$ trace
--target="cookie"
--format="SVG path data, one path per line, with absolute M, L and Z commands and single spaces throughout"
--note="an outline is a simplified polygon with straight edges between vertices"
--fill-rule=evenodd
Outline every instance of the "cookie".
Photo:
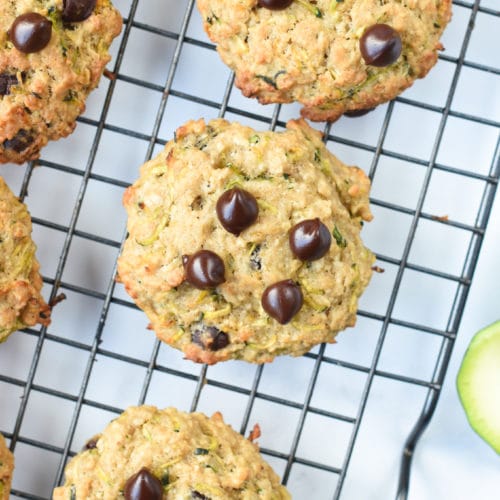
M 438 51 L 442 49 L 439 39 L 451 15 L 451 0 L 384 0 L 243 0 L 236 2 L 229 0 L 196 0 L 204 22 L 204 27 L 211 40 L 217 44 L 217 49 L 223 60 L 236 74 L 235 82 L 246 97 L 257 97 L 261 103 L 286 103 L 297 101 L 303 105 L 302 116 L 317 121 L 334 121 L 346 112 L 372 108 L 395 97 L 419 78 L 424 77 L 436 62 Z
M 4 437 L 0 434 L 0 500 L 8 500 L 10 495 L 10 491 L 13 471 L 14 467 L 14 458 L 12 454 L 9 450 L 5 441 Z
M 119 277 L 138 306 L 145 311 L 155 332 L 161 340 L 184 352 L 189 359 L 210 364 L 229 359 L 238 359 L 260 363 L 270 361 L 279 354 L 301 355 L 320 342 L 333 342 L 337 332 L 355 323 L 358 297 L 369 282 L 374 256 L 363 246 L 360 236 L 362 221 L 371 219 L 368 197 L 370 182 L 361 169 L 344 165 L 327 150 L 319 134 L 302 120 L 289 122 L 285 132 L 256 132 L 248 127 L 218 119 L 205 124 L 203 120 L 189 122 L 177 130 L 175 137 L 156 158 L 142 166 L 139 179 L 124 193 L 124 204 L 127 210 L 129 235 L 118 263 Z
M 40 292 L 43 284 L 39 271 L 39 264 L 35 256 L 36 247 L 31 238 L 32 225 L 30 216 L 25 205 L 18 200 L 10 190 L 4 181 L 0 176 L 0 344 L 13 332 L 22 328 L 40 323 L 47 326 L 50 322 L 50 308 L 45 302 Z
M 224 422 L 220 413 L 216 413 L 210 418 L 200 413 L 185 413 L 172 408 L 160 410 L 152 406 L 131 407 L 109 424 L 102 434 L 93 438 L 81 453 L 74 457 L 65 468 L 65 485 L 54 489 L 53 500 L 83 499 L 124 500 L 153 499 L 240 499 L 283 500 L 291 498 L 285 487 L 281 486 L 278 477 L 267 463 L 260 456 L 257 445 L 244 438 Z
M 108 0 L 25 0 L 25 1 L 0 1 L 0 163 L 10 162 L 19 163 L 38 158 L 42 147 L 50 140 L 55 140 L 70 134 L 76 125 L 75 120 L 84 111 L 86 97 L 97 86 L 104 67 L 110 59 L 108 49 L 112 41 L 120 32 L 122 24 L 121 16 Z

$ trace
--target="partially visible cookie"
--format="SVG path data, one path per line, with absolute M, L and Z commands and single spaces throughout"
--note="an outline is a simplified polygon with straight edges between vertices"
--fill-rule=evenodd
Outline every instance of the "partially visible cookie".
M 117 499 L 136 500 L 143 498 L 154 500 L 168 499 L 177 500 L 183 499 L 214 500 L 225 499 L 266 500 L 285 500 L 291 498 L 285 487 L 281 486 L 277 475 L 259 454 L 258 447 L 225 424 L 219 412 L 209 418 L 200 413 L 185 413 L 172 408 L 161 410 L 151 406 L 129 407 L 123 414 L 109 424 L 100 436 L 96 436 L 86 448 L 69 462 L 66 468 L 64 485 L 54 489 L 53 500 L 84 499 L 113 500 Z
M 183 351 L 186 357 L 197 362 L 213 363 L 230 359 L 261 363 L 270 361 L 282 354 L 301 355 L 321 342 L 334 342 L 337 332 L 355 324 L 358 298 L 370 280 L 373 256 L 360 239 L 362 221 L 371 219 L 368 196 L 371 183 L 360 168 L 346 166 L 330 153 L 321 140 L 321 134 L 309 127 L 304 120 L 290 121 L 283 132 L 257 132 L 249 127 L 219 119 L 206 123 L 202 120 L 189 122 L 177 130 L 175 137 L 156 158 L 142 166 L 140 177 L 124 194 L 124 203 L 127 210 L 129 235 L 118 263 L 119 276 L 129 294 L 148 316 L 152 327 L 161 340 Z
M 12 454 L 7 447 L 4 437 L 0 433 L 0 500 L 8 500 L 10 495 L 10 491 L 13 471 L 14 467 L 14 458 Z
M 120 32 L 122 24 L 121 16 L 108 0 L 24 0 L 24 1 L 0 1 L 0 162 L 20 163 L 38 158 L 41 149 L 48 141 L 65 137 L 73 131 L 76 118 L 84 111 L 86 96 L 97 86 L 104 67 L 110 59 L 108 50 L 112 41 Z
M 413 83 L 415 79 L 424 77 L 436 62 L 438 50 L 442 49 L 439 39 L 451 16 L 451 0 L 238 0 L 197 0 L 207 34 L 217 45 L 217 49 L 224 62 L 236 73 L 236 84 L 246 96 L 258 98 L 261 103 L 285 103 L 296 101 L 303 103 L 302 116 L 317 121 L 334 120 L 346 112 L 370 108 L 394 98 Z
M 50 322 L 50 309 L 40 293 L 43 285 L 42 279 L 39 273 L 39 264 L 35 256 L 36 247 L 31 238 L 32 225 L 30 216 L 26 206 L 17 199 L 7 186 L 4 180 L 0 176 L 0 344 L 13 332 L 22 328 L 40 323 L 47 326 Z

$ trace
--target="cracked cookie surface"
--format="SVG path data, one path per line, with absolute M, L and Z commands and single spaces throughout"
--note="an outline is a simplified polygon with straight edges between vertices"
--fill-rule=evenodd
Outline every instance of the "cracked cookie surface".
M 296 0 L 285 2 L 286 8 L 274 10 L 259 6 L 259 0 L 196 0 L 203 19 L 205 30 L 215 44 L 222 59 L 236 74 L 236 84 L 247 97 L 257 97 L 261 103 L 285 103 L 297 101 L 303 105 L 302 116 L 316 121 L 335 120 L 345 112 L 372 108 L 395 97 L 412 84 L 415 79 L 424 77 L 436 62 L 438 50 L 442 48 L 439 39 L 451 16 L 451 0 L 316 0 Z M 401 43 L 401 53 L 395 62 L 381 67 L 366 63 L 360 45 L 364 34 L 372 27 L 381 24 L 388 25 L 398 33 Z
M 141 167 L 140 177 L 124 194 L 124 204 L 128 213 L 128 238 L 118 262 L 119 278 L 137 305 L 146 312 L 152 328 L 161 340 L 184 352 L 186 357 L 197 362 L 213 363 L 230 359 L 261 363 L 270 361 L 280 354 L 301 355 L 321 342 L 334 342 L 337 332 L 355 324 L 358 298 L 369 282 L 374 257 L 360 240 L 362 221 L 371 219 L 368 197 L 370 182 L 358 167 L 347 167 L 328 151 L 319 134 L 302 120 L 290 121 L 284 132 L 256 132 L 248 127 L 218 119 L 206 123 L 202 120 L 189 122 L 177 130 L 175 137 L 158 156 Z M 292 228 L 304 221 L 311 221 L 321 229 L 320 239 L 308 246 L 301 240 L 290 242 Z M 239 224 L 233 225 L 235 213 Z M 255 219 L 255 203 L 259 209 Z
M 146 470 L 147 481 L 155 486 L 158 495 L 147 498 L 180 499 L 195 499 L 288 500 L 292 498 L 269 465 L 260 456 L 257 445 L 244 438 L 224 422 L 220 413 L 216 413 L 210 418 L 200 413 L 187 413 L 171 408 L 160 410 L 152 406 L 131 407 L 109 424 L 102 434 L 94 437 L 84 450 L 70 461 L 65 470 L 65 485 L 54 489 L 53 500 L 82 499 L 99 499 L 108 500 L 123 499 L 131 479 L 140 471 Z
M 69 21 L 64 19 L 78 19 L 79 9 L 67 11 L 76 1 L 64 0 L 1 0 L 0 5 L 0 163 L 10 162 L 19 163 L 38 158 L 42 147 L 50 140 L 56 140 L 71 133 L 76 125 L 75 120 L 84 111 L 86 97 L 97 85 L 105 66 L 110 59 L 108 50 L 112 41 L 120 32 L 122 24 L 121 16 L 108 0 L 97 0 L 88 17 L 77 21 Z M 80 1 L 76 4 L 93 4 L 92 0 Z M 23 29 L 15 28 L 24 17 Z

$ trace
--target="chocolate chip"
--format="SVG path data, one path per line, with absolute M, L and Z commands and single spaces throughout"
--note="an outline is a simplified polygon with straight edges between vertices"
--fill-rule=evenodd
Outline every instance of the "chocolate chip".
M 9 149 L 14 151 L 20 153 L 30 146 L 34 140 L 33 136 L 27 131 L 22 129 L 11 139 L 5 140 L 2 144 L 5 149 Z
M 258 0 L 258 6 L 266 8 L 272 10 L 282 10 L 290 6 L 293 2 L 293 0 Z
M 10 88 L 18 84 L 18 80 L 16 75 L 3 73 L 5 74 L 0 74 L 0 96 L 9 95 L 10 93 Z
M 201 250 L 188 257 L 184 265 L 185 267 L 186 279 L 189 283 L 197 288 L 202 289 L 213 288 L 221 284 L 225 281 L 225 268 L 224 263 L 220 257 L 214 252 L 207 250 Z
M 38 13 L 30 12 L 17 17 L 11 27 L 8 33 L 11 41 L 18 50 L 24 53 L 32 53 L 40 51 L 47 46 L 51 39 L 52 25 L 51 21 Z
M 365 109 L 360 109 L 348 111 L 342 113 L 346 116 L 351 118 L 354 117 L 360 117 L 365 115 L 374 110 L 376 108 L 369 108 Z
M 94 449 L 97 447 L 97 443 L 98 439 L 96 438 L 92 438 L 86 443 L 83 449 L 84 450 L 89 450 Z
M 228 334 L 220 330 L 213 326 L 208 326 L 200 323 L 193 327 L 192 342 L 207 350 L 217 351 L 226 347 L 230 342 Z
M 327 227 L 318 218 L 303 221 L 297 224 L 290 230 L 289 237 L 289 243 L 293 254 L 302 261 L 311 261 L 319 259 L 327 253 L 331 244 L 331 236 Z
M 360 40 L 360 48 L 362 56 L 366 64 L 378 67 L 388 66 L 396 61 L 400 56 L 402 48 L 401 36 L 392 27 L 385 24 L 376 24 L 366 29 Z
M 211 500 L 210 498 L 206 496 L 195 490 L 191 491 L 191 499 L 194 500 Z
M 147 470 L 144 466 L 139 472 L 129 478 L 125 484 L 124 491 L 124 496 L 125 500 L 161 500 L 163 495 L 163 488 L 161 482 Z
M 303 296 L 300 287 L 291 280 L 283 280 L 267 287 L 264 292 L 261 300 L 262 306 L 267 313 L 281 324 L 286 324 L 296 315 L 303 305 Z
M 233 188 L 223 193 L 219 198 L 216 205 L 216 210 L 219 220 L 224 228 L 229 232 L 233 234 L 238 235 L 255 222 L 258 216 L 258 205 L 254 196 L 247 191 L 237 188 Z
M 96 5 L 96 0 L 64 0 L 63 5 L 62 19 L 66 22 L 79 22 L 83 21 L 89 17 L 92 13 Z

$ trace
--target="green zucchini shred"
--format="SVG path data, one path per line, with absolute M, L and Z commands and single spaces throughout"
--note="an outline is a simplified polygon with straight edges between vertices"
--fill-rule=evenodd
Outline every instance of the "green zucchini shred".
M 278 90 L 277 79 L 280 75 L 285 74 L 286 74 L 286 70 L 280 70 L 272 77 L 271 77 L 264 75 L 259 74 L 255 75 L 257 79 L 258 78 L 262 80 L 266 83 L 270 85 L 277 90 Z
M 347 241 L 340 232 L 337 226 L 335 224 L 332 234 L 337 244 L 340 248 L 345 248 L 347 245 Z
M 321 10 L 316 6 L 312 5 L 312 4 L 305 0 L 296 0 L 297 2 L 303 6 L 312 13 L 318 18 L 322 18 L 323 14 Z
M 167 468 L 166 471 L 161 474 L 160 480 L 163 487 L 165 487 L 169 485 L 170 481 L 169 472 Z

